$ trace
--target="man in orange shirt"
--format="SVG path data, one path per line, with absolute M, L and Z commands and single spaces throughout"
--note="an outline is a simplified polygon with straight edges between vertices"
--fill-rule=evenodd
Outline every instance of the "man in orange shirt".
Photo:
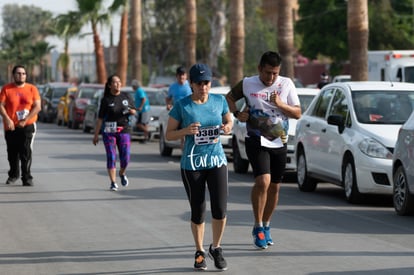
M 21 178 L 24 186 L 33 186 L 33 178 L 30 171 L 32 160 L 32 146 L 36 130 L 37 115 L 41 108 L 40 94 L 35 86 L 26 82 L 26 69 L 23 65 L 18 65 L 13 68 L 12 72 L 14 81 L 6 85 L 1 89 L 0 96 L 0 114 L 3 118 L 3 123 L 7 148 L 8 159 L 10 168 L 8 172 L 8 177 L 6 184 L 14 183 L 20 177 L 19 160 L 21 163 Z

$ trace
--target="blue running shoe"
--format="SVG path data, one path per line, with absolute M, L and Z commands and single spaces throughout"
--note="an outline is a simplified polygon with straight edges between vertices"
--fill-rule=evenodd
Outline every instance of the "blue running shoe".
M 123 187 L 127 187 L 129 183 L 129 181 L 126 175 L 120 175 L 121 181 L 121 183 Z
M 118 189 L 118 185 L 115 183 L 111 183 L 110 188 L 111 191 L 117 191 Z
M 264 230 L 264 227 L 254 227 L 252 233 L 254 245 L 255 247 L 260 249 L 264 249 L 268 248 Z
M 274 245 L 274 243 L 272 239 L 270 231 L 270 227 L 265 226 L 264 229 L 265 237 L 267 244 L 267 245 L 272 246 L 270 245 Z

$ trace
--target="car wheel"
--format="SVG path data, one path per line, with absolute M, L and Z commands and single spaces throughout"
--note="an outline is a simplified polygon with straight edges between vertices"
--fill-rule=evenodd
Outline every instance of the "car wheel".
M 297 165 L 297 181 L 299 189 L 300 190 L 306 192 L 312 192 L 316 189 L 317 185 L 317 181 L 309 176 L 307 170 L 306 158 L 303 149 L 299 149 L 301 150 L 298 150 Z
M 236 137 L 233 137 L 232 147 L 233 151 L 233 165 L 235 173 L 240 173 L 242 174 L 247 173 L 249 165 L 249 161 L 242 158 L 240 154 L 239 147 L 238 148 Z
M 402 216 L 405 215 L 412 215 L 414 212 L 414 197 L 410 192 L 408 186 L 407 178 L 403 166 L 399 166 L 395 172 L 393 176 L 393 202 L 394 208 L 397 214 Z
M 79 123 L 74 121 L 72 123 L 72 129 L 78 129 L 79 127 Z
M 165 142 L 165 138 L 164 135 L 163 130 L 164 129 L 160 128 L 159 146 L 160 155 L 163 156 L 171 156 L 172 154 L 173 148 L 167 146 Z
M 352 157 L 347 157 L 344 163 L 344 165 L 342 171 L 342 183 L 344 188 L 345 194 L 345 196 L 348 202 L 353 203 L 357 203 L 361 201 L 362 196 L 358 189 L 355 170 L 355 166 L 354 161 Z

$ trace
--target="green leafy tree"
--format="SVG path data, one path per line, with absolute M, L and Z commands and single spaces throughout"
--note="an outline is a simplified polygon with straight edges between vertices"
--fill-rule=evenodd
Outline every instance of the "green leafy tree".
M 52 49 L 56 47 L 51 45 L 47 42 L 43 41 L 39 41 L 30 46 L 30 54 L 27 62 L 25 63 L 29 66 L 28 70 L 32 72 L 33 81 L 41 83 L 49 81 L 47 73 L 47 65 L 45 66 L 46 63 L 45 56 L 49 54 Z M 35 75 L 34 71 L 36 67 L 40 68 L 39 72 L 41 73 L 39 75 Z
M 328 57 L 332 60 L 331 69 L 331 73 L 335 74 L 339 71 L 344 61 L 349 60 L 349 47 L 347 37 L 347 3 L 350 1 L 338 0 L 299 0 L 299 14 L 300 18 L 296 25 L 295 31 L 300 34 L 299 40 L 302 42 L 299 48 L 300 53 L 312 59 L 324 57 Z M 369 34 L 368 43 L 368 50 L 410 49 L 414 48 L 413 37 L 413 5 L 412 0 L 369 0 L 368 5 Z
M 81 30 L 82 26 L 80 19 L 79 13 L 72 11 L 65 14 L 58 15 L 54 20 L 55 31 L 58 36 L 63 39 L 64 43 L 64 51 L 59 57 L 58 63 L 62 69 L 62 73 L 63 81 L 68 82 L 70 77 L 69 72 L 70 57 L 69 52 L 69 40 L 79 34 Z
M 33 48 L 31 47 L 38 42 L 42 42 L 49 35 L 53 34 L 52 21 L 52 12 L 46 11 L 34 6 L 11 4 L 4 5 L 1 13 L 3 24 L 2 23 L 3 31 L 1 35 L 0 47 L 1 45 L 0 63 L 1 71 L 7 71 L 7 79 L 10 79 L 10 71 L 12 66 L 19 63 L 29 66 L 29 63 L 32 64 L 34 59 L 39 60 L 32 56 Z M 34 66 L 46 67 L 43 64 L 35 64 Z M 29 79 L 33 76 L 29 70 Z
M 177 0 L 173 1 L 167 0 L 158 0 L 156 1 L 145 1 L 143 7 L 143 41 L 143 53 L 144 61 L 148 66 L 150 74 L 161 75 L 169 74 L 174 75 L 176 64 L 183 64 L 186 58 L 185 55 L 185 0 Z
M 346 1 L 340 0 L 315 0 L 311 1 L 301 0 L 299 2 L 300 7 L 299 12 L 300 19 L 297 23 L 295 31 L 302 34 L 303 38 L 302 37 L 303 42 L 300 48 L 300 51 L 303 55 L 312 59 L 317 59 L 320 55 L 331 57 L 335 62 L 340 62 L 348 59 L 347 35 L 346 30 L 346 20 L 347 10 Z
M 10 39 L 16 31 L 26 32 L 30 34 L 28 39 L 32 41 L 41 41 L 45 39 L 49 35 L 53 34 L 53 16 L 51 12 L 43 10 L 41 8 L 31 5 L 7 4 L 3 6 L 2 13 L 3 25 L 2 40 L 6 39 Z
M 400 0 L 396 1 L 384 0 L 370 0 L 369 3 L 369 22 L 370 26 L 369 42 L 368 46 L 370 50 L 410 49 L 413 49 L 414 45 L 413 10 L 413 2 L 410 0 Z
M 245 40 L 244 68 L 245 75 L 250 75 L 257 74 L 257 68 L 260 57 L 264 52 L 270 50 L 277 51 L 278 47 L 277 40 L 277 30 L 275 25 L 264 19 L 264 11 L 261 5 L 261 1 L 255 0 L 253 1 L 245 1 L 245 21 L 244 25 L 246 34 L 245 35 L 248 39 Z

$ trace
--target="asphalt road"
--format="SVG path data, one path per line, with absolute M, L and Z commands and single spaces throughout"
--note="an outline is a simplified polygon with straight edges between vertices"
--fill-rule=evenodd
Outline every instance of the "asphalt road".
M 180 177 L 178 151 L 171 157 L 160 157 L 156 141 L 146 144 L 133 143 L 131 162 L 128 171 L 130 186 L 111 193 L 105 167 L 104 148 L 102 142 L 94 147 L 92 143 L 92 135 L 50 124 L 39 123 L 35 141 L 32 171 L 35 178 L 35 187 L 23 187 L 20 182 L 10 186 L 5 185 L 8 167 L 3 131 L 0 132 L 0 274 L 58 274 L 62 275 L 83 274 L 193 274 L 194 248 L 189 222 L 189 208 Z M 229 185 L 228 223 L 222 245 L 229 268 L 226 274 L 307 274 L 311 275 L 338 274 L 414 274 L 414 218 L 396 216 L 389 197 L 374 197 L 362 205 L 350 205 L 345 200 L 341 189 L 329 184 L 320 184 L 315 193 L 301 193 L 293 182 L 283 184 L 278 208 L 273 220 L 272 233 L 275 245 L 264 251 L 258 251 L 252 246 L 251 232 L 253 219 L 249 197 L 253 178 L 250 172 L 244 175 L 234 174 L 230 163 Z M 205 250 L 211 242 L 210 215 L 209 211 L 206 229 Z M 216 272 L 212 261 L 208 259 L 208 272 Z

